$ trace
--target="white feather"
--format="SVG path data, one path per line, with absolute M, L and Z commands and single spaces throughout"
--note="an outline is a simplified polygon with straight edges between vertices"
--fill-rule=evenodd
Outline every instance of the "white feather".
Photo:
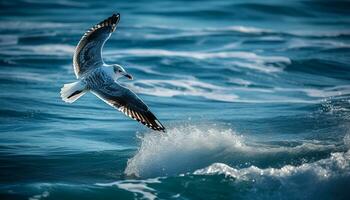
M 61 88 L 61 96 L 62 100 L 68 103 L 72 103 L 78 99 L 79 98 L 86 93 L 86 88 L 85 84 L 80 81 L 75 82 L 66 84 Z M 79 93 L 75 94 L 74 93 L 78 92 Z M 72 94 L 74 94 L 73 97 Z

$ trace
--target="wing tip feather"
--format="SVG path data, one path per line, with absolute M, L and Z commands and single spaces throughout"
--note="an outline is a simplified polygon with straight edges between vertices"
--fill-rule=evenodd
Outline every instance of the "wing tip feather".
M 87 31 L 86 31 L 84 35 L 85 37 L 95 30 L 103 27 L 110 26 L 112 27 L 111 32 L 114 32 L 116 28 L 116 25 L 119 23 L 120 19 L 120 13 L 114 13 L 114 14 L 106 19 L 95 25 Z
M 124 107 L 124 109 L 120 109 L 125 115 L 137 121 L 151 129 L 155 130 L 156 131 L 160 131 L 165 132 L 166 129 L 165 128 L 155 116 L 149 110 L 145 112 L 136 112 L 136 111 L 131 109 L 128 107 Z

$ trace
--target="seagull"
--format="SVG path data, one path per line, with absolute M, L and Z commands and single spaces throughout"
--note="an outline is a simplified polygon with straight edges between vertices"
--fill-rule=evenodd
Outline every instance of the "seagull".
M 125 77 L 131 80 L 134 78 L 120 65 L 116 64 L 109 65 L 104 62 L 102 56 L 102 50 L 105 43 L 116 29 L 117 24 L 120 20 L 120 14 L 113 14 L 113 15 L 92 27 L 83 35 L 76 48 L 73 58 L 73 66 L 77 81 L 72 83 L 64 84 L 60 92 L 62 100 L 68 103 L 73 103 L 87 92 L 91 92 L 106 103 L 120 111 L 129 117 L 156 131 L 161 131 L 165 132 L 165 128 L 150 110 L 148 107 L 134 92 L 118 83 L 118 79 L 124 77 Z

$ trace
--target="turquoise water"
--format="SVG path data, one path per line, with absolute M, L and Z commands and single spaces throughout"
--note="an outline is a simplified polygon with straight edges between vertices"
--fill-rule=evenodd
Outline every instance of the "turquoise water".
M 204 199 L 350 199 L 350 176 L 350 3 L 346 1 L 168 1 L 82 1 L 62 0 L 56 1 L 20 0 L 22 1 L 0 1 L 0 125 L 0 199 Z M 60 98 L 59 92 L 64 83 L 75 81 L 71 58 L 75 47 L 84 31 L 116 12 L 121 13 L 121 20 L 117 30 L 106 44 L 103 54 L 107 63 L 119 63 L 135 77 L 133 81 L 124 80 L 123 84 L 134 90 L 147 104 L 167 129 L 167 133 L 160 135 L 127 118 L 91 94 L 87 94 L 73 104 L 66 104 Z

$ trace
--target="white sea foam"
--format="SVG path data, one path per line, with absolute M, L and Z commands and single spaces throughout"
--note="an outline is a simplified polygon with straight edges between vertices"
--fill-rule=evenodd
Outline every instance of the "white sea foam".
M 350 44 L 338 41 L 330 40 L 321 39 L 323 40 L 313 40 L 297 39 L 293 39 L 288 42 L 288 47 L 287 45 L 286 49 L 295 49 L 306 48 L 310 48 L 310 47 L 323 49 L 326 48 L 349 48 L 350 46 Z
M 133 27 L 140 28 L 152 28 L 170 30 L 175 30 L 173 29 L 184 31 L 192 31 L 201 32 L 208 31 L 212 32 L 223 31 L 232 31 L 246 33 L 255 33 L 270 32 L 273 30 L 263 29 L 259 28 L 250 26 L 242 26 L 240 25 L 236 26 L 216 27 L 197 28 L 181 27 L 167 26 L 157 25 L 147 26 L 141 25 L 137 25 Z
M 137 80 L 129 84 L 129 87 L 139 93 L 144 94 L 156 96 L 169 97 L 178 96 L 182 95 L 183 96 L 198 96 L 213 100 L 230 102 L 234 102 L 238 97 L 227 89 L 227 88 L 208 83 L 202 82 L 198 80 L 188 80 L 184 79 L 174 80 L 160 80 L 150 79 L 148 80 Z M 144 86 L 137 86 L 141 84 Z
M 193 174 L 198 175 L 223 175 L 234 179 L 236 183 L 245 182 L 250 182 L 254 184 L 252 189 L 257 190 L 266 188 L 267 185 L 273 185 L 277 186 L 276 190 L 289 191 L 289 192 L 294 191 L 295 188 L 299 188 L 298 191 L 304 191 L 310 195 L 317 185 L 324 187 L 328 181 L 328 185 L 334 185 L 336 180 L 341 178 L 346 179 L 350 177 L 350 151 L 345 152 L 331 153 L 329 158 L 319 160 L 314 162 L 302 164 L 297 166 L 290 165 L 286 165 L 280 168 L 260 168 L 255 166 L 251 166 L 247 168 L 242 168 L 242 169 L 231 167 L 228 165 L 221 163 L 215 163 L 203 169 L 196 170 Z M 292 194 L 294 197 L 299 195 L 305 197 L 304 192 L 300 192 L 303 194 Z
M 277 87 L 273 88 L 273 91 L 278 92 L 302 92 L 306 94 L 306 95 L 310 97 L 321 98 L 333 97 L 345 95 L 349 95 L 350 93 L 350 85 L 338 85 L 338 86 L 323 88 L 324 89 L 308 88 L 283 88 Z
M 207 28 L 203 30 L 216 31 L 231 31 L 243 33 L 252 34 L 258 34 L 272 32 L 271 30 L 258 28 L 257 27 L 239 26 L 227 26 L 229 27 L 217 28 Z
M 238 78 L 231 78 L 230 77 L 229 82 L 232 83 L 244 86 L 248 86 L 252 84 L 252 82 L 250 81 Z
M 239 180 L 252 180 L 260 177 L 260 176 L 283 177 L 292 176 L 296 176 L 301 173 L 312 173 L 320 178 L 326 178 L 333 175 L 340 170 L 346 170 L 350 175 L 350 151 L 342 152 L 332 153 L 330 158 L 322 159 L 318 161 L 311 163 L 307 163 L 297 166 L 290 165 L 286 165 L 281 168 L 268 168 L 262 169 L 255 166 L 251 166 L 247 168 L 239 169 L 234 168 L 222 163 L 215 163 L 205 168 L 201 169 L 195 171 L 194 174 L 201 175 L 224 174 L 225 176 L 229 176 L 235 178 Z
M 161 34 L 163 35 L 157 34 L 151 34 L 149 33 L 143 34 L 139 37 L 143 37 L 146 39 L 162 40 L 166 39 L 170 39 L 186 37 L 195 37 L 208 36 L 213 35 L 209 32 L 197 31 L 189 31 L 187 32 L 176 33 L 168 34 Z
M 314 141 L 306 141 L 299 145 L 291 147 L 285 146 L 273 146 L 265 144 L 257 143 L 248 140 L 230 129 L 220 129 L 216 127 L 200 127 L 190 126 L 182 126 L 175 128 L 169 128 L 166 134 L 147 134 L 141 138 L 141 145 L 135 156 L 129 160 L 125 172 L 128 175 L 134 175 L 142 177 L 150 177 L 179 174 L 189 172 L 196 169 L 202 168 L 216 162 L 227 162 L 235 160 L 242 162 L 249 162 L 255 160 L 281 157 L 281 158 L 299 155 L 308 152 L 319 152 L 327 151 L 338 148 L 332 144 L 324 144 Z
M 8 78 L 16 80 L 27 81 L 44 82 L 48 83 L 56 80 L 54 75 L 47 75 L 43 76 L 42 74 L 31 72 L 23 71 L 25 70 L 18 71 L 12 70 L 14 71 L 4 71 L 0 72 L 0 78 L 4 79 L 8 79 Z
M 248 60 L 252 59 L 257 61 L 266 62 L 276 62 L 287 63 L 287 64 L 291 63 L 290 59 L 286 57 L 280 56 L 262 56 L 251 52 L 235 51 L 208 52 L 202 52 L 174 51 L 159 49 L 128 49 L 130 50 L 117 51 L 113 51 L 108 53 L 117 56 L 140 56 L 144 57 L 155 56 L 160 57 L 158 56 L 171 57 L 185 57 L 197 59 L 201 59 L 224 58 L 235 58 L 239 59 Z
M 65 56 L 72 56 L 75 50 L 75 47 L 71 45 L 61 44 L 47 44 L 43 45 L 33 45 L 19 46 L 4 48 L 1 49 L 0 52 L 2 54 L 14 56 L 33 55 L 44 55 Z
M 350 151 L 342 152 L 331 153 L 330 157 L 313 162 L 297 165 L 285 165 L 280 168 L 261 168 L 254 166 L 246 168 L 235 168 L 223 163 L 215 163 L 203 169 L 196 170 L 193 174 L 202 176 L 225 175 L 231 182 L 229 184 L 235 188 L 242 188 L 242 194 L 245 199 L 333 199 L 341 196 L 346 197 L 349 193 L 343 190 L 348 187 L 350 175 Z M 334 194 L 342 194 L 339 196 Z
M 259 71 L 266 73 L 269 73 L 280 72 L 284 69 L 276 67 L 269 65 L 267 65 L 263 62 L 259 62 L 259 60 L 255 60 L 252 62 L 253 61 L 247 62 L 243 62 L 235 61 L 231 62 L 233 65 L 241 68 L 251 69 Z
M 267 34 L 267 36 L 262 37 L 258 39 L 264 40 L 283 41 L 283 38 L 278 35 L 290 35 L 300 37 L 316 37 L 320 38 L 327 37 L 333 38 L 334 37 L 338 37 L 342 35 L 350 35 L 350 30 L 330 30 L 324 31 L 316 30 L 306 30 L 288 31 L 274 30 L 270 29 L 247 26 L 238 25 L 234 26 L 218 27 L 196 28 L 190 28 L 167 26 L 146 26 L 140 25 L 142 26 L 134 26 L 140 28 L 151 28 L 169 30 L 170 34 L 145 34 L 141 36 L 150 39 L 166 39 L 182 37 L 195 37 L 208 36 L 215 35 L 223 33 L 235 32 L 248 35 L 258 35 Z M 305 45 L 302 40 L 300 43 L 294 41 L 289 48 L 299 48 L 296 46 L 304 47 Z M 349 45 L 345 43 L 339 42 L 334 42 L 330 41 L 332 46 L 348 47 Z M 177 30 L 180 33 L 172 33 Z M 324 47 L 323 45 L 319 47 Z
M 252 35 L 250 34 L 258 35 L 264 33 L 273 33 L 273 31 L 272 30 L 257 28 L 258 27 L 241 26 L 239 25 L 235 26 L 217 27 L 195 28 L 184 27 L 164 26 L 154 25 L 150 26 L 136 25 L 135 28 L 145 28 L 169 30 L 170 34 L 148 34 L 142 35 L 146 38 L 153 39 L 164 39 L 168 38 L 187 37 L 208 36 L 223 33 L 227 34 L 229 32 L 236 32 L 244 34 L 247 34 Z M 178 31 L 178 33 L 173 33 L 174 31 Z
M 219 86 L 214 84 L 201 81 L 192 77 L 178 77 L 180 78 L 175 80 L 153 79 L 139 79 L 129 83 L 125 83 L 133 90 L 138 93 L 162 97 L 187 96 L 196 96 L 212 100 L 227 102 L 258 103 L 320 103 L 325 98 L 346 95 L 350 95 L 350 86 L 345 85 L 321 89 L 311 88 L 282 88 L 278 87 L 272 88 L 266 88 L 246 87 L 253 83 L 245 80 L 229 78 L 228 82 L 237 84 L 240 86 L 229 86 L 231 87 Z M 259 98 L 259 95 L 255 95 L 253 100 L 248 94 L 252 92 L 257 94 L 262 93 L 269 93 L 270 97 L 269 99 L 263 98 Z M 300 95 L 296 97 L 295 93 L 305 93 L 304 97 Z M 276 94 L 276 96 L 272 95 Z
M 174 174 L 172 173 L 182 172 L 190 165 L 197 165 L 202 160 L 206 163 L 212 161 L 209 157 L 211 154 L 225 151 L 228 148 L 244 148 L 241 137 L 235 134 L 232 130 L 228 130 L 220 132 L 214 129 L 210 129 L 206 131 L 201 130 L 196 127 L 188 126 L 190 127 L 183 127 L 171 129 L 166 133 L 161 135 L 159 134 L 148 134 L 141 138 L 142 142 L 139 150 L 133 158 L 129 160 L 125 172 L 127 175 L 146 176 L 157 176 L 169 173 Z
M 130 50 L 117 51 L 113 51 L 107 52 L 106 51 L 107 55 L 118 57 L 130 57 L 128 56 L 136 57 L 161 57 L 165 58 L 170 57 L 182 57 L 200 60 L 221 59 L 227 59 L 231 65 L 233 65 L 236 67 L 248 69 L 265 73 L 274 73 L 284 71 L 282 66 L 290 64 L 291 60 L 287 57 L 279 56 L 267 56 L 259 55 L 255 53 L 251 52 L 237 51 L 225 51 L 205 52 L 199 51 L 195 52 L 181 51 L 174 51 L 159 49 L 128 49 Z M 278 64 L 277 66 L 270 63 Z
M 313 30 L 296 30 L 298 31 L 293 31 L 287 32 L 287 33 L 299 36 L 308 36 L 325 37 L 337 37 L 343 35 L 348 35 L 350 34 L 350 30 L 329 30 L 325 31 Z
M 95 185 L 106 187 L 113 187 L 115 186 L 121 189 L 123 189 L 132 192 L 135 196 L 136 199 L 140 194 L 142 199 L 152 200 L 157 199 L 156 192 L 156 190 L 148 186 L 147 185 L 147 184 L 154 183 L 160 183 L 159 178 L 152 178 L 154 179 L 136 180 L 128 180 L 118 181 L 110 183 L 98 183 Z
M 314 97 L 331 97 L 345 95 L 349 95 L 350 93 L 350 85 L 338 85 L 340 86 L 330 87 L 326 88 L 322 90 L 312 89 L 305 89 L 305 91 L 309 96 Z
M 43 193 L 36 195 L 33 196 L 28 199 L 29 200 L 39 200 L 44 199 L 48 197 L 49 197 L 50 193 L 48 191 L 44 191 Z

